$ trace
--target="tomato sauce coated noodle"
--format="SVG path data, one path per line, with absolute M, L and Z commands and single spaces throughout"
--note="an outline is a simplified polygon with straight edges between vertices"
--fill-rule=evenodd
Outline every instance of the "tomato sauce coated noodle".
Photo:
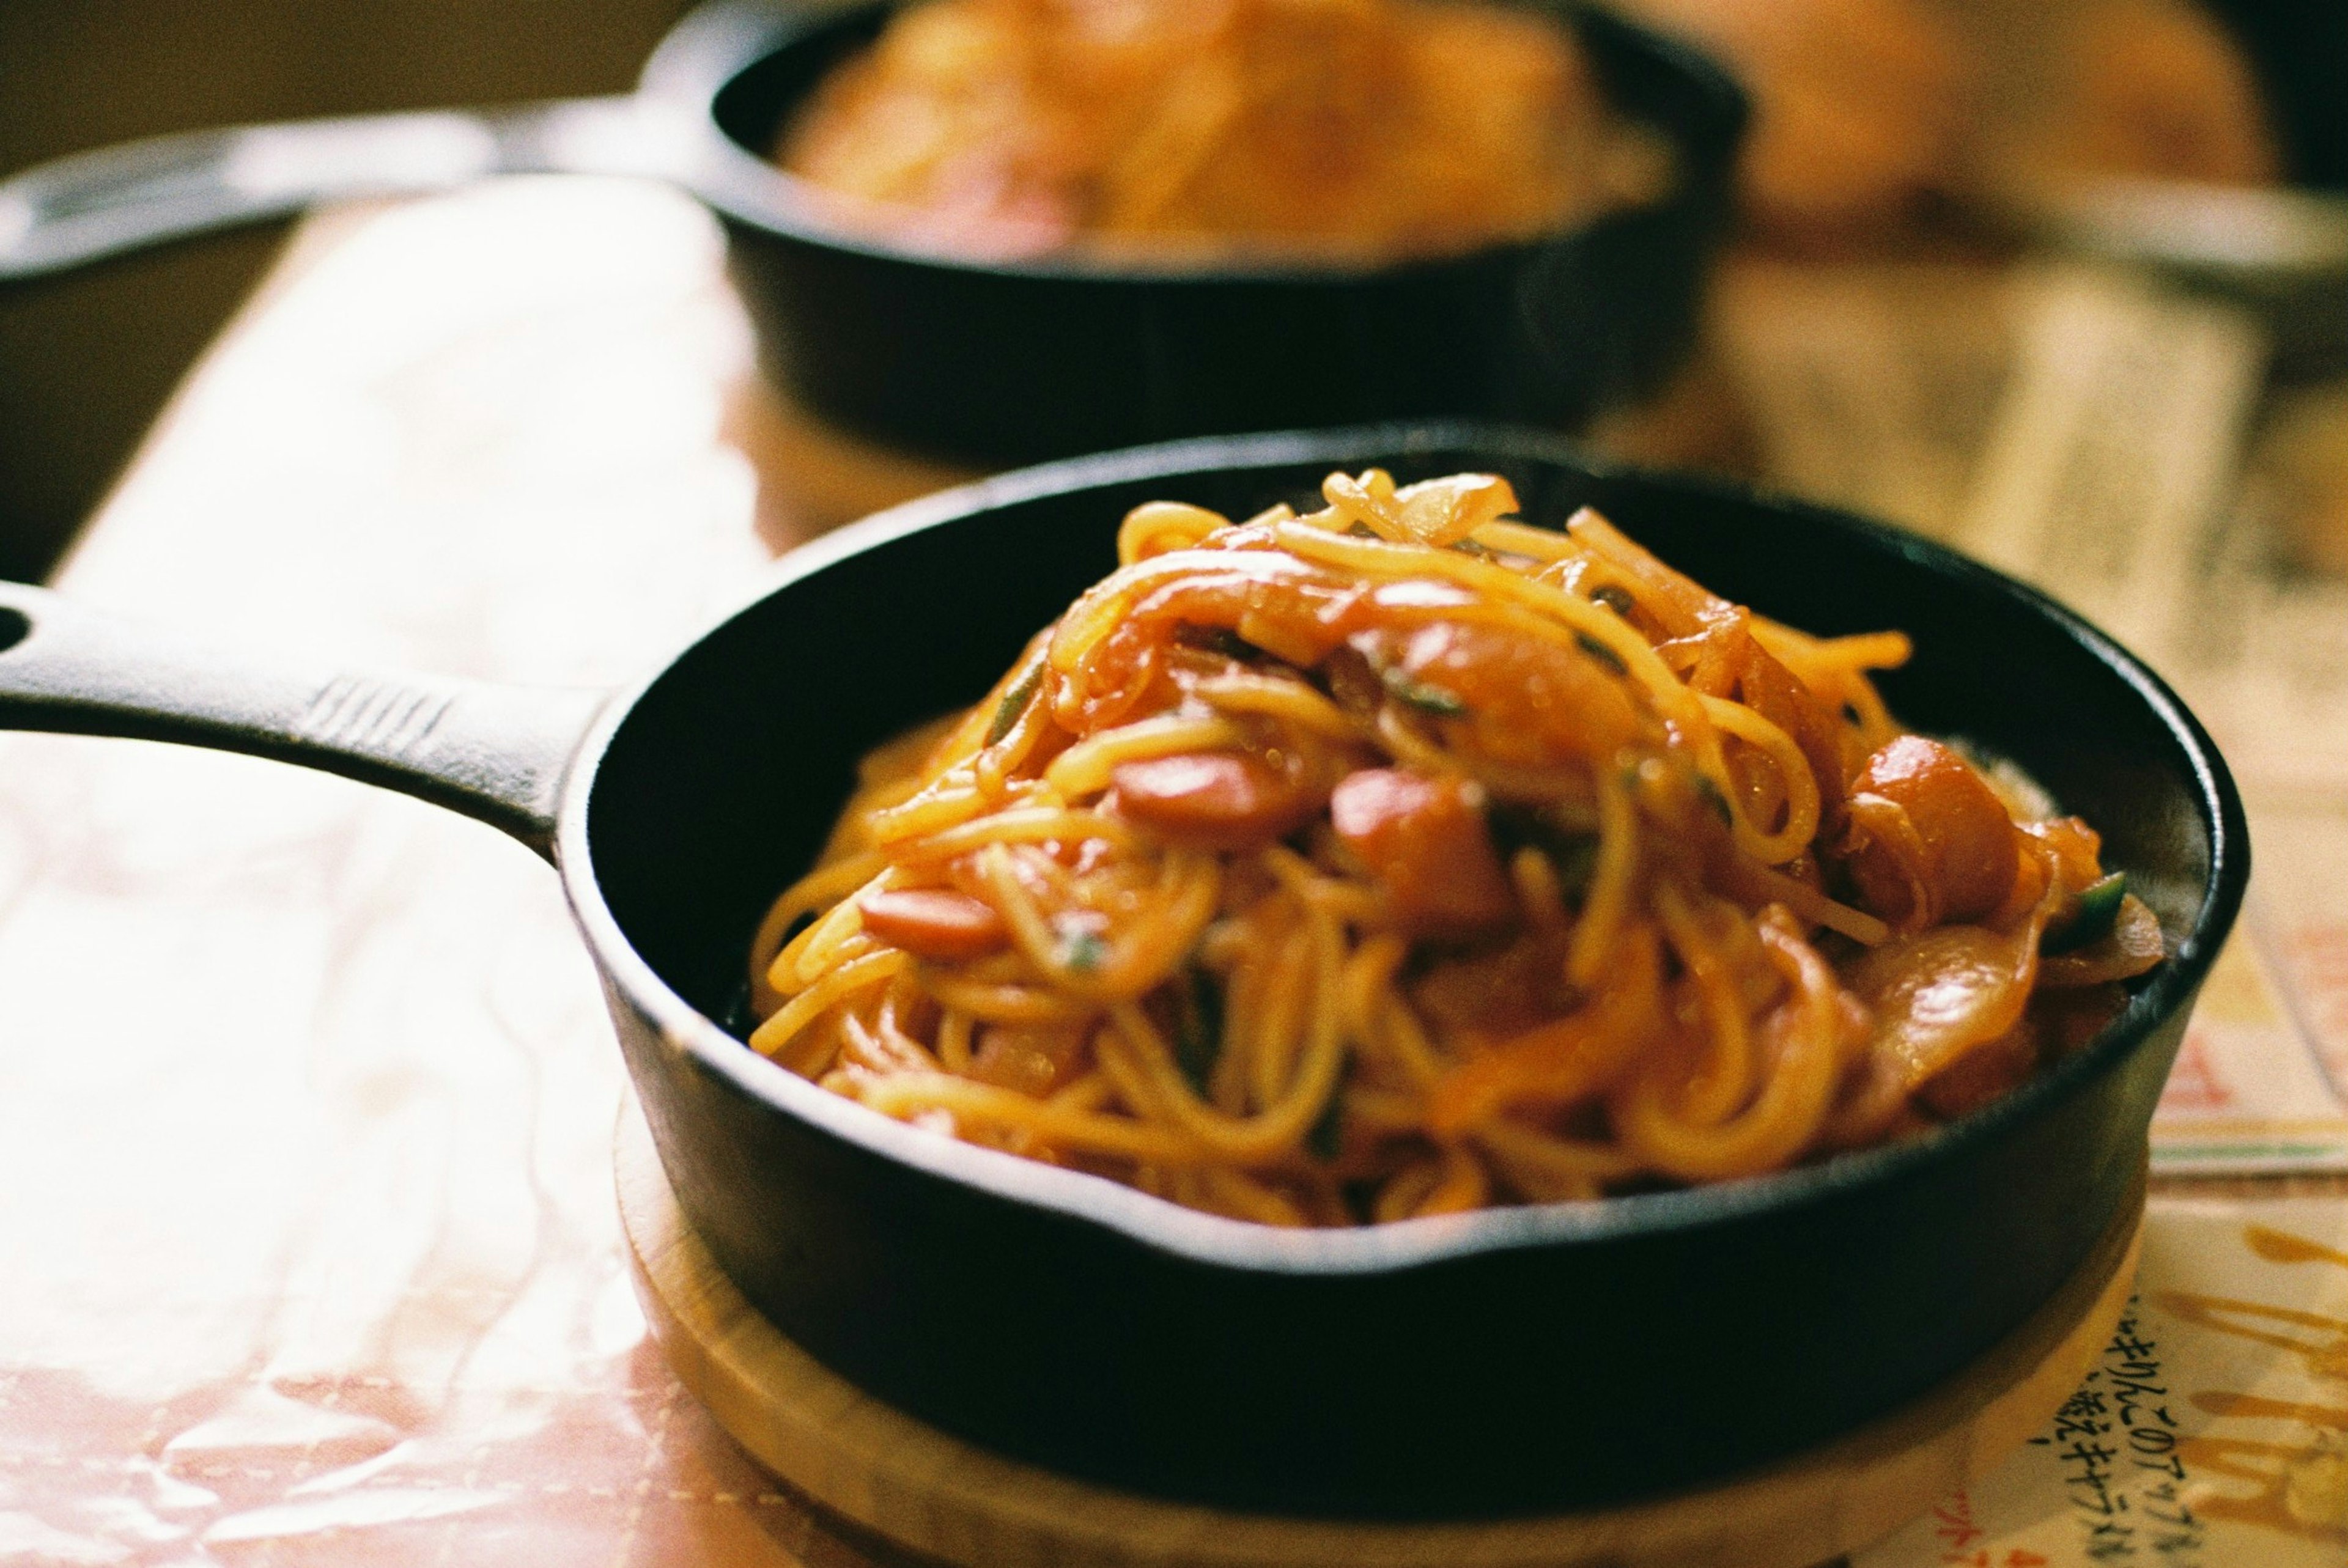
M 937 1132 L 1116 1179 L 1189 1206 L 1268 1224 L 1344 1225 L 1751 1176 L 1903 1135 L 1997 1099 L 2109 1021 L 2127 979 L 2163 959 L 2158 922 L 2100 863 L 2097 835 L 1949 745 L 1900 729 L 1869 679 L 1909 656 L 1900 632 L 1817 639 L 1715 596 L 1585 508 L 1558 531 L 1526 525 L 1504 479 L 1468 473 L 1401 487 L 1374 470 L 1330 476 L 1311 516 L 1281 507 L 1241 522 L 1175 501 L 1140 506 L 1122 524 L 1119 569 L 1081 596 L 975 707 L 876 751 L 818 866 L 776 901 L 753 949 L 754 1048 L 839 1093 Z
M 1509 6 L 1444 0 L 934 0 L 895 15 L 876 44 L 832 73 L 784 130 L 775 156 L 847 224 L 958 252 L 992 257 L 1074 249 L 1158 258 L 1250 252 L 1367 262 L 1454 252 L 1552 231 L 1597 210 L 1651 195 L 1663 184 L 1663 154 L 1652 135 L 1611 115 L 1574 38 L 1555 18 Z

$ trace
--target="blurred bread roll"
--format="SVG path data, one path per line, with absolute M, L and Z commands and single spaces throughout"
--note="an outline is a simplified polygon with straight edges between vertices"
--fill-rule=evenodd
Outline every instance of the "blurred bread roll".
M 2090 0 L 2076 6 L 2051 43 L 2058 67 L 2046 73 L 2047 91 L 2035 117 L 2026 117 L 2009 152 L 2009 176 L 2057 178 L 2109 175 L 2244 185 L 2270 184 L 2279 177 L 2279 154 L 2254 78 L 2241 50 L 2218 22 L 2185 0 Z
M 2191 0 L 1623 0 L 1632 13 L 1714 53 L 1748 88 L 1755 115 L 1740 173 L 1743 205 L 1763 233 L 1810 245 L 1894 231 L 1939 200 L 2104 174 L 2237 183 L 2271 182 L 2280 162 L 2254 77 L 2235 41 Z

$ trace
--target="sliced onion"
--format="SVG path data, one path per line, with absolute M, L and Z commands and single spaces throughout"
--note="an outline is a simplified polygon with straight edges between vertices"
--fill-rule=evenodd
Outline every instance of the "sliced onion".
M 1396 492 L 1394 497 L 1403 528 L 1420 542 L 1437 547 L 1449 546 L 1466 538 L 1484 524 L 1518 511 L 1518 500 L 1508 481 L 1496 476 L 1465 473 L 1416 483 Z
M 2124 897 L 2111 930 L 2097 940 L 2075 950 L 2041 958 L 2038 973 L 2040 984 L 2048 989 L 2083 987 L 2133 977 L 2157 966 L 2167 955 L 2165 938 L 2157 918 L 2147 906 L 2131 895 Z
M 2031 922 L 2011 934 L 1969 925 L 1948 926 L 1895 940 L 1859 957 L 1844 974 L 1845 984 L 1874 1010 L 1875 1023 L 1869 1050 L 1894 1068 L 1910 1091 L 1974 1047 L 2005 1033 L 2019 1020 L 2029 996 L 2036 965 L 2036 922 Z

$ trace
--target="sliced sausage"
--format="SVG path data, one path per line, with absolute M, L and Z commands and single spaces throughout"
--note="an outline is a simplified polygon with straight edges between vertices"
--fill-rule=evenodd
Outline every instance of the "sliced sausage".
M 1920 735 L 1896 737 L 1871 755 L 1853 784 L 1842 865 L 1864 907 L 1898 928 L 1914 931 L 1940 924 L 1982 921 L 2000 910 L 2015 881 L 2020 856 L 2015 828 L 2003 804 L 1970 764 L 1951 748 Z
M 1415 935 L 1461 938 L 1507 926 L 1519 913 L 1512 888 L 1489 837 L 1480 803 L 1465 784 L 1455 780 L 1437 780 L 1397 769 L 1367 769 L 1351 774 L 1337 785 L 1330 803 L 1332 823 L 1337 834 L 1383 886 L 1396 916 Z
M 1272 843 L 1298 828 L 1312 815 L 1317 803 L 1312 792 L 1296 780 L 1252 756 L 1229 751 L 1183 753 L 1120 764 L 1111 774 L 1112 810 L 1184 847 L 1233 850 Z
M 1009 943 L 1009 933 L 994 907 L 977 898 L 949 889 L 899 889 L 869 893 L 859 902 L 863 926 L 872 936 L 922 958 L 942 961 L 966 961 L 1000 950 Z

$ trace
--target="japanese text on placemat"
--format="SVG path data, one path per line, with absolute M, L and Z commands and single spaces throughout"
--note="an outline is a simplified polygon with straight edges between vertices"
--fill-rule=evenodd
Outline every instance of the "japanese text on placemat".
M 2093 1563 L 2153 1563 L 2168 1568 L 2199 1568 L 2205 1542 L 2202 1525 L 2184 1499 L 2187 1474 L 2181 1438 L 2156 1342 L 2142 1333 L 2137 1300 L 2132 1297 L 2099 1361 L 2056 1414 L 2049 1434 L 2030 1440 L 2054 1450 L 2073 1515 L 2084 1532 L 2084 1553 Z
M 2049 1560 L 2041 1553 L 2021 1547 L 1996 1548 L 1978 1545 L 1986 1532 L 1975 1521 L 1969 1493 L 1962 1490 L 1934 1509 L 1930 1518 L 1933 1535 L 1943 1547 L 1938 1562 L 1951 1568 L 2049 1568 Z

